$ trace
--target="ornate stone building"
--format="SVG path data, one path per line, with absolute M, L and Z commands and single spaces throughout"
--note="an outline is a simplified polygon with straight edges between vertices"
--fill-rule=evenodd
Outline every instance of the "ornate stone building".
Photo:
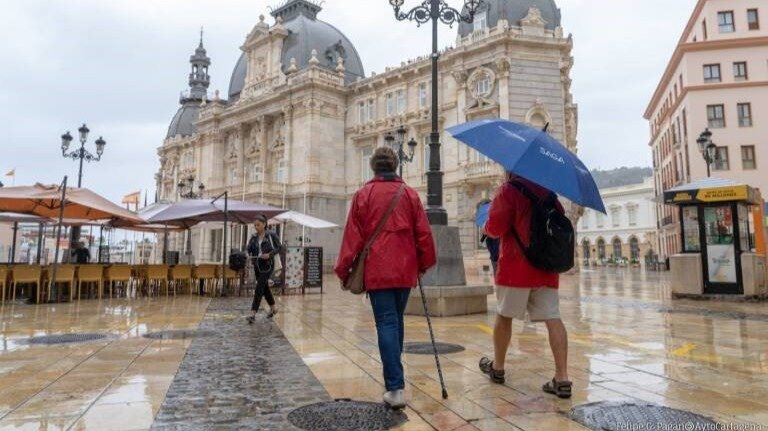
M 160 169 L 156 176 L 159 199 L 176 200 L 178 180 L 192 176 L 203 182 L 210 196 L 229 190 L 231 198 L 285 207 L 344 224 L 350 197 L 372 174 L 367 164 L 375 146 L 385 145 L 384 136 L 403 125 L 418 144 L 413 162 L 406 165 L 403 175 L 407 182 L 425 195 L 428 152 L 430 85 L 430 61 L 428 56 L 407 60 L 378 74 L 366 74 L 354 45 L 336 28 L 318 19 L 321 5 L 305 0 L 290 0 L 270 13 L 275 22 L 268 24 L 262 15 L 240 48 L 243 52 L 233 72 L 226 100 L 217 93 L 207 99 L 209 60 L 201 43 L 191 59 L 190 92 L 183 97 L 159 153 Z M 441 129 L 478 118 L 498 117 L 527 122 L 540 128 L 549 122 L 549 132 L 575 152 L 578 117 L 571 93 L 572 39 L 560 28 L 560 12 L 553 0 L 486 0 L 472 24 L 459 25 L 455 47 L 442 52 L 439 62 L 439 100 Z M 482 256 L 473 220 L 477 202 L 490 196 L 500 181 L 501 168 L 443 133 L 441 153 L 444 176 L 444 202 L 451 225 L 460 227 L 465 259 Z M 199 261 L 218 258 L 221 231 L 202 229 L 193 234 L 193 250 Z M 342 230 L 308 232 L 312 245 L 326 246 L 325 255 L 329 262 L 336 257 Z M 300 231 L 289 227 L 284 238 L 295 245 Z M 170 249 L 183 250 L 184 237 L 180 235 Z M 242 236 L 235 231 L 236 244 Z

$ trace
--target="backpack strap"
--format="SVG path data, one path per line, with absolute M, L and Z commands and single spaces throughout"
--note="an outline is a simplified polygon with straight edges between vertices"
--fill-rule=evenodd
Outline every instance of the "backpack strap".
M 508 183 L 518 190 L 518 191 L 530 201 L 532 205 L 541 205 L 550 200 L 553 204 L 556 199 L 556 194 L 550 191 L 546 198 L 542 199 L 537 196 L 524 184 L 518 181 L 513 180 Z M 520 249 L 524 251 L 527 248 L 523 244 L 517 232 L 513 227 L 511 231 Z

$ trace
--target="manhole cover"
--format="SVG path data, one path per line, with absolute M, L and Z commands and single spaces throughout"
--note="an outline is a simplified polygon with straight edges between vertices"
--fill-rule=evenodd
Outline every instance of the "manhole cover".
M 689 412 L 657 405 L 614 402 L 597 402 L 583 405 L 573 408 L 570 413 L 571 419 L 593 430 L 619 431 L 626 430 L 636 430 L 657 431 L 677 429 L 681 430 L 696 429 L 717 429 L 717 423 L 705 417 Z
M 384 404 L 368 402 L 341 400 L 318 403 L 294 409 L 288 416 L 288 420 L 295 426 L 307 431 L 372 431 L 387 430 L 402 424 L 408 419 L 403 412 L 393 410 Z
M 153 339 L 161 339 L 166 340 L 171 339 L 175 340 L 196 338 L 214 335 L 212 331 L 202 330 L 164 330 L 166 331 L 149 332 L 144 334 L 143 337 Z
M 407 342 L 404 346 L 403 353 L 431 355 L 435 354 L 431 342 Z M 436 345 L 438 353 L 441 354 L 457 353 L 465 350 L 463 346 L 457 344 L 443 343 L 438 342 Z
M 67 334 L 63 334 L 40 336 L 28 338 L 26 341 L 30 344 L 37 344 L 48 345 L 72 343 L 80 343 L 106 339 L 108 335 L 96 333 L 69 333 Z

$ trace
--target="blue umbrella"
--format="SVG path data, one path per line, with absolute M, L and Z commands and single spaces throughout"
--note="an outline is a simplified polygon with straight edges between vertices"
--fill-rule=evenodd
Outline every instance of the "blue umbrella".
M 507 170 L 538 184 L 578 204 L 605 213 L 605 208 L 594 180 L 587 168 L 575 155 L 546 132 L 521 124 L 506 120 L 494 119 L 483 119 L 451 127 L 446 130 L 455 138 L 463 142 L 501 165 Z
M 490 203 L 485 203 L 480 206 L 477 211 L 476 215 L 476 219 L 475 221 L 477 226 L 480 227 L 484 226 L 489 217 Z

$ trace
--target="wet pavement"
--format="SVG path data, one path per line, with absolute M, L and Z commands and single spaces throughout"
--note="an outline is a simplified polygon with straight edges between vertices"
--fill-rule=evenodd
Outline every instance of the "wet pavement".
M 265 321 L 249 327 L 240 317 L 249 304 L 247 298 L 216 300 L 187 295 L 173 298 L 96 300 L 52 306 L 5 305 L 0 310 L 0 430 L 145 430 L 172 429 L 216 429 L 266 429 L 247 421 L 265 415 L 278 430 L 293 407 L 338 398 L 380 402 L 384 389 L 372 315 L 366 299 L 339 291 L 329 278 L 325 295 L 278 297 L 281 310 L 272 323 Z M 407 380 L 405 422 L 394 430 L 555 430 L 586 429 L 568 416 L 572 408 L 595 402 L 650 404 L 699 414 L 727 425 L 740 424 L 743 429 L 768 429 L 768 304 L 680 300 L 671 300 L 666 274 L 606 269 L 563 278 L 560 310 L 569 333 L 569 371 L 575 384 L 573 399 L 562 400 L 541 392 L 541 385 L 552 377 L 553 365 L 544 326 L 515 321 L 504 386 L 494 385 L 476 369 L 479 356 L 490 354 L 494 313 L 432 320 L 437 341 L 461 345 L 466 350 L 440 356 L 450 398 L 443 401 L 432 355 L 404 354 Z M 104 334 L 106 338 L 50 345 L 29 343 L 29 338 L 64 333 Z M 406 317 L 406 342 L 429 341 L 425 319 L 415 316 Z M 219 381 L 219 390 L 232 396 L 217 397 L 220 405 L 202 396 L 203 384 Z M 149 332 L 189 330 L 184 336 L 145 337 Z M 263 379 L 250 372 L 259 361 L 265 364 Z M 282 385 L 298 374 L 304 383 Z M 495 301 L 489 296 L 489 310 L 495 309 Z

